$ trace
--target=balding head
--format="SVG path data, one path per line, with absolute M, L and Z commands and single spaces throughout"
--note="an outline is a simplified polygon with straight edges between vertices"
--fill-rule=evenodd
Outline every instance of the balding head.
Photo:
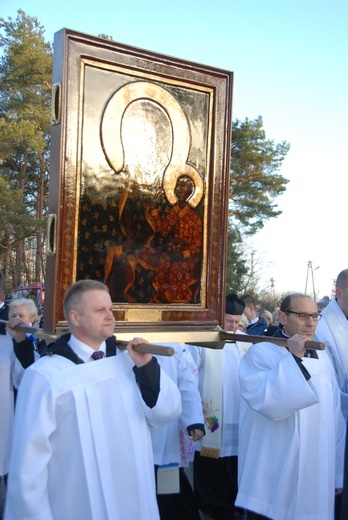
M 338 276 L 336 282 L 336 296 L 337 302 L 343 313 L 348 317 L 348 269 L 344 269 L 346 270 L 341 271 Z

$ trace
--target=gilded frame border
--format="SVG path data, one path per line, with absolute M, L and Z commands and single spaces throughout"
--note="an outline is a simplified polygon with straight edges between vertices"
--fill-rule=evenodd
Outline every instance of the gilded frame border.
M 66 325 L 61 309 L 64 292 L 71 283 L 82 277 L 99 278 L 94 272 L 80 271 L 80 267 L 101 261 L 106 245 L 118 259 L 120 240 L 124 226 L 119 214 L 126 215 L 122 204 L 131 200 L 122 194 L 115 203 L 118 214 L 110 211 L 110 200 L 99 200 L 99 208 L 106 206 L 106 217 L 114 219 L 114 227 L 106 226 L 103 239 L 103 223 L 92 224 L 92 217 L 83 215 L 83 208 L 92 215 L 101 213 L 92 211 L 91 196 L 83 206 L 83 199 L 97 187 L 104 197 L 111 182 L 117 183 L 119 194 L 126 190 L 117 174 L 124 174 L 126 153 L 122 139 L 118 139 L 120 147 L 115 146 L 121 122 L 125 124 L 125 112 L 139 104 L 148 105 L 162 125 L 171 128 L 171 142 L 161 187 L 171 210 L 176 203 L 175 186 L 179 176 L 185 175 L 194 180 L 194 189 L 189 201 L 193 211 L 199 206 L 202 225 L 202 239 L 199 287 L 199 298 L 194 301 L 135 301 L 113 301 L 117 327 L 149 329 L 205 329 L 221 325 L 224 313 L 227 219 L 232 111 L 232 95 L 233 73 L 157 54 L 63 29 L 55 35 L 53 84 L 60 85 L 59 121 L 52 121 L 51 138 L 51 159 L 49 212 L 57 215 L 55 253 L 47 257 L 46 296 L 44 329 L 56 330 Z M 85 257 L 81 252 L 85 244 L 82 238 L 85 219 L 98 238 L 87 247 Z M 136 181 L 141 197 L 147 186 L 154 186 L 159 178 L 146 180 L 147 170 L 137 167 L 142 181 Z M 143 126 L 137 122 L 138 110 L 134 110 L 135 114 L 130 120 L 128 134 L 132 137 L 135 129 Z M 116 229 L 119 237 L 109 246 L 108 234 Z M 150 190 L 150 200 L 158 192 Z M 153 138 L 157 143 L 162 130 Z M 105 281 L 105 267 L 100 280 Z M 150 171 L 157 171 L 150 162 Z M 130 252 L 129 258 L 136 256 Z M 133 151 L 133 157 L 139 152 Z

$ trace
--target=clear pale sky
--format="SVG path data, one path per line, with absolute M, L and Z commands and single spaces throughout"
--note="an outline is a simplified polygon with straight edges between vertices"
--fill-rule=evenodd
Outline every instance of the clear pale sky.
M 308 274 L 307 293 L 313 293 L 312 273 L 307 264 L 312 261 L 315 291 L 318 298 L 331 294 L 334 280 L 340 271 L 348 267 L 348 181 L 347 177 L 348 127 L 348 0 L 188 0 L 105 0 L 93 2 L 89 0 L 61 0 L 55 3 L 44 0 L 0 0 L 0 16 L 16 18 L 19 8 L 31 16 L 36 16 L 45 29 L 45 40 L 53 41 L 54 33 L 65 28 L 96 36 L 103 33 L 122 43 L 234 72 L 233 119 L 253 119 L 262 115 L 267 138 L 279 142 L 285 140 L 292 146 L 279 173 L 290 180 L 286 193 L 276 200 L 282 215 L 266 223 L 264 229 L 254 237 L 251 244 L 260 276 L 260 289 L 268 288 L 273 277 L 275 292 L 304 291 Z

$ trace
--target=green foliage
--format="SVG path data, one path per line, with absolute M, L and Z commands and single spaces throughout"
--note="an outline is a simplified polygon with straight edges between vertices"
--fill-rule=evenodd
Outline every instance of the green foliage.
M 22 204 L 22 193 L 13 183 L 6 181 L 0 176 L 0 247 L 7 247 L 11 245 L 11 243 L 17 242 L 32 233 L 33 229 L 36 224 L 36 219 L 29 214 L 28 213 L 26 206 Z
M 247 118 L 243 121 L 235 120 L 232 129 L 231 164 L 229 199 L 229 227 L 227 281 L 227 290 L 233 290 L 237 292 L 241 287 L 245 290 L 251 285 L 255 285 L 251 275 L 253 274 L 250 266 L 247 261 L 246 250 L 242 237 L 248 237 L 253 235 L 262 228 L 267 220 L 277 217 L 280 213 L 275 202 L 276 198 L 286 190 L 286 185 L 289 181 L 278 173 L 290 147 L 286 142 L 275 144 L 273 140 L 266 139 L 262 117 L 252 120 Z
M 247 118 L 243 121 L 235 120 L 232 129 L 231 166 L 230 189 L 230 217 L 236 225 L 241 226 L 245 235 L 252 235 L 261 229 L 266 221 L 279 215 L 274 199 L 284 192 L 289 181 L 277 173 L 290 147 L 286 142 L 275 144 L 273 140 L 266 139 L 262 118 L 261 116 L 252 121 Z
M 23 241 L 27 237 L 34 233 L 37 222 L 35 217 L 29 214 L 26 205 L 23 204 L 22 197 L 22 191 L 15 186 L 13 182 L 6 180 L 0 175 L 0 254 L 3 259 L 2 266 L 6 274 L 12 263 L 11 251 Z
M 244 287 L 243 285 L 248 273 L 248 268 L 245 259 L 245 251 L 243 245 L 242 235 L 237 227 L 233 227 L 231 223 L 229 223 L 229 227 L 227 241 L 227 265 L 226 288 L 226 294 L 233 292 L 237 293 L 244 292 Z
M 22 239 L 34 233 L 38 240 L 37 246 L 38 265 L 42 265 L 42 256 L 44 240 L 43 223 L 44 212 L 47 207 L 48 187 L 48 167 L 50 132 L 51 79 L 52 73 L 52 46 L 44 41 L 44 30 L 36 18 L 28 16 L 20 9 L 17 18 L 5 20 L 0 17 L 0 149 L 1 207 L 2 216 L 5 221 L 12 224 L 2 228 L 0 239 L 0 267 L 4 267 L 7 278 L 15 278 L 14 265 L 17 271 L 27 271 L 25 249 Z M 35 271 L 33 278 L 43 277 Z M 12 270 L 6 272 L 10 265 Z M 4 243 L 4 233 L 7 237 Z

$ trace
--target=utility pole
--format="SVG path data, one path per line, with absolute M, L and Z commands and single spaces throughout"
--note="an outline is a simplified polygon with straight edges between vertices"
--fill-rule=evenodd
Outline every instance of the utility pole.
M 317 300 L 316 295 L 314 281 L 314 270 L 316 270 L 320 267 L 319 266 L 314 269 L 313 268 L 312 261 L 308 261 L 307 267 L 307 271 L 305 289 L 305 294 L 307 294 L 307 290 L 308 280 L 309 274 L 311 273 L 312 284 L 312 288 L 313 298 L 315 302 Z

